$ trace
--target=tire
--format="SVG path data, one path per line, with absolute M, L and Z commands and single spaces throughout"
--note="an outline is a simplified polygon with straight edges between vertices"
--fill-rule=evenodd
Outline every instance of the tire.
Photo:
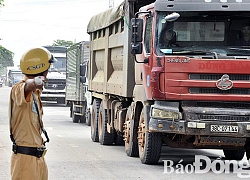
M 128 156 L 133 157 L 138 157 L 139 155 L 138 145 L 137 136 L 137 128 L 135 132 L 134 129 L 134 121 L 135 120 L 131 119 L 132 112 L 131 107 L 129 107 L 126 116 L 126 120 L 124 126 L 124 131 L 125 147 L 125 151 Z M 134 138 L 134 143 L 133 141 Z M 137 137 L 134 137 L 135 136 Z
M 223 149 L 224 155 L 227 160 L 242 160 L 244 156 L 245 152 L 244 148 L 243 147 L 238 149 L 233 150 Z
M 161 153 L 162 141 L 162 137 L 160 133 L 152 133 L 148 132 L 149 111 L 150 107 L 151 106 L 144 106 L 143 110 L 141 113 L 139 125 L 138 134 L 138 141 L 139 155 L 140 159 L 143 164 L 157 164 L 160 158 Z
M 135 142 L 133 142 L 134 135 L 138 136 L 137 135 L 136 133 L 135 135 L 133 130 L 134 124 L 134 120 L 130 120 L 132 121 L 127 121 L 125 126 L 128 126 L 126 127 L 127 135 L 125 137 L 125 151 L 128 156 L 133 157 L 139 157 L 138 143 L 137 139 L 137 137 Z
M 250 159 L 250 149 L 247 149 L 246 151 L 246 155 L 248 162 Z
M 76 106 L 75 108 L 74 103 L 73 101 L 71 112 L 72 115 L 71 115 L 73 123 L 78 123 L 80 121 L 81 117 L 81 116 L 75 114 L 76 110 Z
M 73 123 L 78 123 L 80 119 L 80 116 L 79 115 L 75 115 L 73 110 L 72 112 L 72 119 Z
M 247 159 L 250 163 L 249 159 L 250 161 L 250 138 L 247 138 L 246 142 L 244 146 L 244 147 L 246 154 Z
M 86 121 L 86 116 L 84 115 L 82 116 L 80 116 L 80 123 L 85 123 Z
M 123 135 L 121 135 L 116 132 L 115 134 L 114 141 L 115 145 L 120 146 L 124 146 L 125 142 L 124 143 Z
M 99 113 L 98 129 L 99 135 L 99 141 L 101 145 L 112 145 L 114 142 L 114 133 L 112 133 L 112 134 L 107 131 L 107 125 L 108 121 L 107 108 L 106 110 L 103 106 L 103 103 L 101 103 Z
M 80 123 L 86 123 L 86 103 L 85 101 L 81 102 L 80 106 L 81 105 L 83 107 L 77 107 L 77 111 L 81 113 L 79 114 L 83 114 L 82 115 L 80 118 Z
M 92 112 L 91 121 L 91 138 L 93 142 L 97 142 L 99 141 L 98 128 L 98 126 L 99 112 L 101 100 L 99 99 L 94 99 L 93 104 Z
M 91 124 L 91 114 L 89 110 L 86 112 L 86 125 L 90 126 Z
M 73 105 L 72 103 L 70 106 L 70 118 L 72 118 Z

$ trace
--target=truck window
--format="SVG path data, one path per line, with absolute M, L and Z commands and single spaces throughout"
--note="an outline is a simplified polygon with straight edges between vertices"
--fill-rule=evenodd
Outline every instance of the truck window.
M 201 42 L 208 41 L 224 41 L 225 31 L 225 23 L 223 22 L 177 22 L 175 23 L 174 24 L 174 29 L 177 35 L 176 38 L 177 41 L 184 41 L 188 42 L 201 41 Z
M 180 17 L 176 21 L 168 22 L 165 20 L 165 16 L 170 12 L 159 12 L 157 15 L 156 32 L 155 37 L 156 41 L 156 54 L 184 54 L 188 52 L 204 52 L 204 54 L 208 53 L 222 55 L 231 55 L 235 56 L 241 55 L 245 55 L 249 56 L 246 50 L 235 46 L 239 46 L 239 39 L 242 26 L 247 24 L 249 27 L 250 23 L 250 12 L 184 12 L 180 12 Z M 250 47 L 248 51 L 249 53 Z
M 146 29 L 145 33 L 146 32 L 144 36 L 144 40 L 146 51 L 146 53 L 150 53 L 151 48 L 151 44 L 152 30 L 152 19 L 151 17 L 147 17 L 146 25 Z
M 66 70 L 66 57 L 56 57 L 57 61 L 58 62 L 56 62 L 52 64 L 51 63 L 50 70 L 50 71 L 54 71 L 65 72 Z

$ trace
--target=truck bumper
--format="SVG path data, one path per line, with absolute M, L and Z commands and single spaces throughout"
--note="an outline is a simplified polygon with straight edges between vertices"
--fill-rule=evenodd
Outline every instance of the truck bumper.
M 182 120 L 177 121 L 167 120 L 162 120 L 158 119 L 150 118 L 149 125 L 149 132 L 171 133 L 177 134 L 192 135 L 196 135 L 217 136 L 238 137 L 250 137 L 250 122 L 235 122 L 231 123 L 231 122 L 209 121 L 192 121 L 194 122 L 189 121 L 189 122 Z M 237 127 L 237 132 L 236 130 Z M 227 131 L 229 130 L 230 132 Z
M 65 104 L 65 92 L 56 92 L 58 93 L 53 92 L 49 92 L 45 91 L 45 92 L 43 91 L 41 95 L 41 100 L 44 102 L 57 102 L 59 104 Z
M 65 96 L 65 94 L 43 94 L 42 93 L 41 98 L 64 98 Z

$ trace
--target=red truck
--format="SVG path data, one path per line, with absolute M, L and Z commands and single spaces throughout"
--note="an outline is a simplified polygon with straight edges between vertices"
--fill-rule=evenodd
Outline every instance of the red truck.
M 103 145 L 118 144 L 125 144 L 125 151 L 128 156 L 139 156 L 142 163 L 149 164 L 158 163 L 161 153 L 162 144 L 170 147 L 191 148 L 222 149 L 226 159 L 242 160 L 246 151 L 247 159 L 250 155 L 250 45 L 238 43 L 242 41 L 243 34 L 242 27 L 250 26 L 250 3 L 246 0 L 158 0 L 154 1 L 144 0 L 126 0 L 119 6 L 100 13 L 91 18 L 87 30 L 90 36 L 90 56 L 88 76 L 89 82 L 88 87 L 92 95 L 91 139 L 95 142 L 99 142 Z

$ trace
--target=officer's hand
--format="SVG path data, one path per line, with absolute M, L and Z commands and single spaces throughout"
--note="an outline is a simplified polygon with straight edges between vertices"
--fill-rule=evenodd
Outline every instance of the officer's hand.
M 44 77 L 45 76 L 38 76 L 34 78 L 34 83 L 36 87 L 36 88 L 41 89 L 43 87 Z

